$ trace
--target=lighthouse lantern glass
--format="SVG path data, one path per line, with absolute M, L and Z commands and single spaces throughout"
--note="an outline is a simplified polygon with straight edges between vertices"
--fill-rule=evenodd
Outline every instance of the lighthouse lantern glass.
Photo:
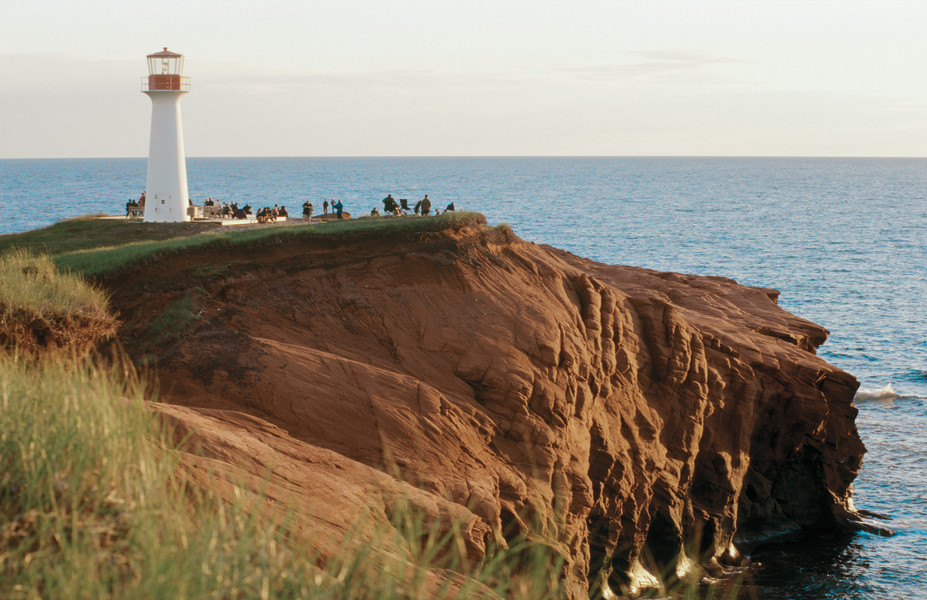
M 178 55 L 176 56 L 148 56 L 149 75 L 181 75 L 183 67 L 183 56 Z

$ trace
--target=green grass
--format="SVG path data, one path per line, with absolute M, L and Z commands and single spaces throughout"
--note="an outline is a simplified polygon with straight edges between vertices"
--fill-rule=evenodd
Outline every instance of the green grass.
M 181 223 L 173 224 L 145 223 L 135 220 L 101 219 L 96 216 L 89 215 L 62 221 L 51 226 L 17 234 L 0 235 L 0 252 L 14 247 L 39 253 L 56 255 L 69 252 L 142 241 L 161 240 L 194 235 L 208 231 L 218 229 L 218 225 L 205 223 Z
M 482 224 L 486 221 L 479 213 L 460 212 L 431 217 L 365 218 L 326 222 L 307 225 L 299 221 L 240 228 L 235 227 L 198 230 L 192 235 L 184 227 L 196 227 L 197 224 L 141 224 L 116 221 L 98 221 L 87 225 L 82 223 L 74 235 L 85 235 L 91 242 L 54 242 L 52 233 L 64 233 L 65 229 L 46 232 L 41 238 L 45 248 L 55 256 L 55 263 L 59 268 L 72 270 L 88 276 L 97 276 L 114 272 L 165 253 L 180 252 L 213 244 L 247 245 L 285 241 L 292 238 L 353 235 L 382 236 L 432 232 L 468 224 Z M 132 236 L 119 236 L 119 225 L 130 228 L 139 226 L 166 227 L 169 232 L 183 232 L 181 236 L 126 242 Z M 37 239 L 26 237 L 17 242 L 7 240 L 7 245 L 39 246 Z
M 107 297 L 104 292 L 77 275 L 59 272 L 49 256 L 36 255 L 24 250 L 11 250 L 0 255 L 0 322 L 12 318 L 14 314 L 24 312 L 31 315 L 46 318 L 70 316 L 81 314 L 98 317 L 107 314 Z
M 170 435 L 146 407 L 146 393 L 129 367 L 106 369 L 57 359 L 38 364 L 0 353 L 0 597 L 13 599 L 52 598 L 221 599 L 280 598 L 383 599 L 423 597 L 437 585 L 438 597 L 476 598 L 491 590 L 500 597 L 534 599 L 563 597 L 555 577 L 560 567 L 549 556 L 527 543 L 489 554 L 480 564 L 471 564 L 463 554 L 459 528 L 445 524 L 428 524 L 413 508 L 397 507 L 391 524 L 383 524 L 372 544 L 354 545 L 348 540 L 334 556 L 319 557 L 312 543 L 289 518 L 271 518 L 252 509 L 261 498 L 249 489 L 232 495 L 238 499 L 225 501 L 188 480 Z M 402 556 L 378 549 L 398 544 L 409 549 Z M 469 572 L 471 580 L 454 574 L 457 570 Z M 358 530 L 369 530 L 370 523 L 358 523 Z
M 149 345 L 160 346 L 176 341 L 196 330 L 202 320 L 192 294 L 188 294 L 177 301 L 169 305 L 148 323 L 145 332 L 145 340 Z
M 0 598 L 237 598 L 309 597 L 306 589 L 316 574 L 309 553 L 297 558 L 286 544 L 285 533 L 246 509 L 247 502 L 228 504 L 187 482 L 167 434 L 144 406 L 144 392 L 139 386 L 126 384 L 123 373 L 63 362 L 47 362 L 41 368 L 8 356 L 0 358 L 0 515 Z

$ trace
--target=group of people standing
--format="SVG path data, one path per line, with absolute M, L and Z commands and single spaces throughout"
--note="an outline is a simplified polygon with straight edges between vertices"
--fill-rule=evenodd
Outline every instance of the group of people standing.
M 343 204 L 341 200 L 337 200 L 332 199 L 330 204 L 328 200 L 323 200 L 323 214 L 325 215 L 329 214 L 329 209 L 330 207 L 339 220 L 343 218 Z M 314 208 L 310 200 L 306 200 L 302 206 L 303 219 L 310 222 L 314 212 Z
M 407 199 L 394 199 L 391 193 L 382 200 L 384 207 L 384 214 L 394 216 L 412 213 L 416 215 L 429 216 L 432 212 L 432 203 L 427 194 L 411 208 Z M 242 207 L 235 203 L 222 202 L 218 199 L 208 198 L 204 203 L 204 209 L 216 207 L 210 211 L 221 218 L 243 219 L 251 217 L 252 207 L 248 204 Z M 257 216 L 259 222 L 275 222 L 279 216 L 287 217 L 286 207 L 274 205 L 273 209 L 269 207 L 260 209 Z M 328 215 L 330 209 L 337 219 L 342 219 L 344 207 L 342 200 L 331 199 L 322 201 L 323 215 Z M 130 199 L 126 206 L 126 216 L 144 209 L 145 193 L 143 192 L 138 202 Z M 306 200 L 302 206 L 302 218 L 310 223 L 314 213 L 312 201 Z M 454 212 L 456 208 L 453 201 L 445 207 L 444 212 Z M 373 217 L 382 215 L 376 206 L 370 213 Z M 439 215 L 442 211 L 435 209 L 434 214 Z
M 432 214 L 432 203 L 427 194 L 412 207 L 409 206 L 407 199 L 394 199 L 391 193 L 383 200 L 384 214 L 376 207 L 371 211 L 370 216 L 379 216 L 383 214 L 395 216 L 412 213 L 416 215 L 428 216 Z M 343 219 L 343 201 L 332 199 L 322 201 L 323 215 L 328 215 L 330 210 L 339 219 Z M 311 222 L 315 211 L 314 206 L 310 200 L 306 200 L 302 206 L 302 215 L 304 220 Z M 445 207 L 444 212 L 454 212 L 456 208 L 453 201 Z M 433 214 L 440 215 L 441 211 L 436 209 Z

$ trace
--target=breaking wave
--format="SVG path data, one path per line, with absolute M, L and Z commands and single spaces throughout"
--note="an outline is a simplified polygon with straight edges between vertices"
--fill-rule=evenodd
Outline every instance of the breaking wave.
M 884 400 L 895 399 L 901 397 L 894 389 L 891 383 L 888 383 L 887 385 L 881 388 L 860 388 L 857 392 L 854 398 L 856 400 Z

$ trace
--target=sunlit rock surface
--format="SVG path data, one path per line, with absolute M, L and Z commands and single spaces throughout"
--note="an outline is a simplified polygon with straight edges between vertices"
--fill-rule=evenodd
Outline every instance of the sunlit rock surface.
M 441 231 L 351 236 L 284 242 L 246 249 L 220 246 L 163 259 L 109 281 L 131 351 L 157 355 L 164 410 L 178 426 L 197 433 L 214 463 L 271 477 L 268 496 L 297 510 L 332 543 L 356 532 L 358 519 L 388 519 L 391 503 L 405 494 L 435 517 L 450 516 L 463 522 L 468 552 L 476 561 L 490 543 L 524 535 L 564 557 L 564 576 L 572 597 L 633 591 L 659 572 L 683 573 L 735 559 L 732 543 L 775 532 L 806 527 L 833 527 L 855 517 L 849 496 L 864 450 L 854 423 L 856 380 L 814 355 L 828 332 L 779 308 L 774 290 L 745 287 L 725 278 L 692 276 L 600 264 L 557 249 L 523 242 L 506 228 L 487 229 L 476 220 Z M 161 348 L 142 348 L 136 340 L 155 313 L 188 294 L 199 312 L 199 328 Z

